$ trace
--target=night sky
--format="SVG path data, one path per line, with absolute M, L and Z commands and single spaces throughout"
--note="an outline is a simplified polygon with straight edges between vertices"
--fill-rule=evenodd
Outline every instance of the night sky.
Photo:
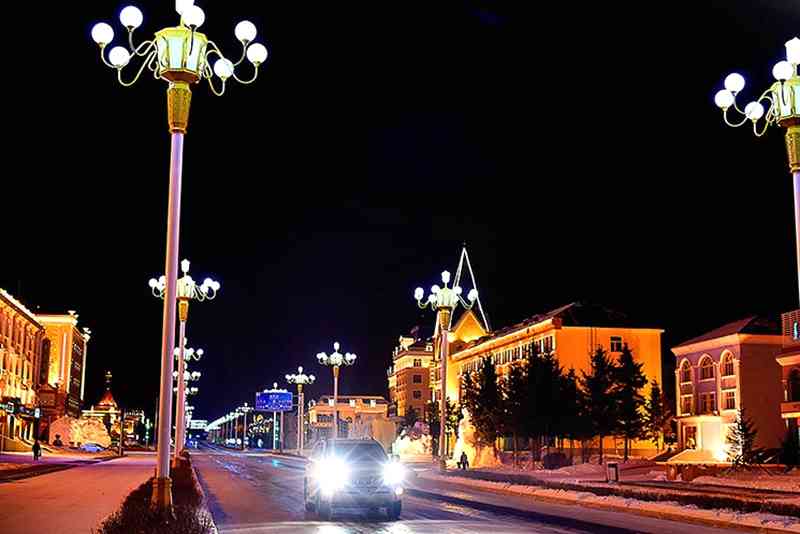
M 797 307 L 791 183 L 781 131 L 775 130 L 763 139 L 724 126 L 712 98 L 727 73 L 737 69 L 749 82 L 743 98 L 756 97 L 771 81 L 772 64 L 784 57 L 784 43 L 800 30 L 800 7 L 796 0 L 746 1 L 549 3 L 527 11 L 519 2 L 270 2 L 198 0 L 207 14 L 203 30 L 233 57 L 239 54 L 232 27 L 244 17 L 254 22 L 271 55 L 254 86 L 231 85 L 223 98 L 211 96 L 206 83 L 195 87 L 185 153 L 181 256 L 190 258 L 195 279 L 211 275 L 223 284 L 218 300 L 192 305 L 188 330 L 189 345 L 205 349 L 195 417 L 217 418 L 301 364 L 318 376 L 312 397 L 332 390 L 330 371 L 317 366 L 315 353 L 330 350 L 334 339 L 359 356 L 355 367 L 342 370 L 341 393 L 387 395 L 385 375 L 397 337 L 419 321 L 432 325 L 434 315 L 417 311 L 412 289 L 436 283 L 442 269 L 455 270 L 462 241 L 468 244 L 485 308 L 497 328 L 572 301 L 587 300 L 618 308 L 646 325 L 665 328 L 664 349 L 719 325 L 755 313 L 777 314 Z M 124 2 L 18 3 L 7 12 L 6 25 L 26 28 L 17 38 L 24 54 L 7 65 L 5 171 L 1 192 L 0 284 L 35 310 L 62 313 L 74 308 L 93 333 L 88 352 L 86 403 L 98 401 L 106 368 L 114 371 L 114 394 L 124 407 L 154 410 L 160 367 L 161 303 L 150 295 L 147 280 L 163 273 L 169 148 L 164 82 L 145 76 L 131 89 L 118 86 L 114 72 L 101 64 L 89 33 L 94 21 L 111 22 L 119 45 L 124 32 L 116 17 Z M 172 2 L 137 2 L 146 17 L 138 39 L 177 21 Z

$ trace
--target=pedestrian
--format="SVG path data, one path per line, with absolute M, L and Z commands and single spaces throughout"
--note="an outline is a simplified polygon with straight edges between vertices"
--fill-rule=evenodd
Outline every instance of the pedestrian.
M 458 464 L 459 464 L 459 468 L 463 470 L 467 470 L 469 465 L 468 459 L 465 451 L 462 451 Z
M 41 458 L 41 446 L 37 438 L 34 443 L 32 448 L 33 456 L 34 461 L 37 461 L 40 456 Z

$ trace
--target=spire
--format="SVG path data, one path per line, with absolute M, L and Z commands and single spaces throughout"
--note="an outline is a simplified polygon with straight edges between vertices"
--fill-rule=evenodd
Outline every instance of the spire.
M 105 374 L 105 385 L 106 383 L 105 391 L 98 405 L 98 406 L 103 407 L 110 407 L 114 409 L 117 409 L 117 404 L 111 392 L 111 388 L 112 374 L 109 370 Z
M 464 289 L 474 289 L 478 290 L 477 284 L 468 254 L 467 250 L 466 241 L 462 245 L 462 249 L 454 281 L 453 286 L 460 286 Z M 482 305 L 480 290 L 476 302 L 479 315 L 479 319 L 483 322 L 483 326 L 487 333 L 491 331 L 490 323 Z M 461 280 L 465 263 L 470 277 L 471 284 L 472 284 L 470 288 L 466 288 L 461 284 Z M 451 318 L 451 325 L 452 327 L 452 316 Z

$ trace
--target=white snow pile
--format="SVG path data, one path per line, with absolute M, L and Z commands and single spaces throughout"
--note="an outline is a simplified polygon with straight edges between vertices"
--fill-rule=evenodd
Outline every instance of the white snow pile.
M 766 513 L 747 513 L 724 509 L 704 509 L 671 501 L 654 502 L 614 496 L 600 496 L 590 493 L 556 489 L 546 489 L 536 486 L 525 486 L 453 476 L 441 475 L 430 472 L 419 473 L 420 478 L 460 484 L 551 500 L 567 501 L 576 504 L 601 505 L 608 508 L 646 515 L 664 515 L 673 514 L 682 518 L 711 522 L 738 527 L 743 525 L 765 529 L 780 529 L 800 533 L 800 518 Z
M 764 489 L 800 493 L 800 471 L 796 470 L 788 474 L 774 474 L 763 472 L 746 471 L 734 473 L 721 474 L 717 476 L 702 476 L 694 479 L 692 483 L 725 486 L 731 486 L 758 489 Z
M 452 456 L 453 460 L 450 462 L 454 467 L 461 457 L 463 451 L 466 455 L 470 467 L 498 467 L 502 466 L 502 462 L 499 458 L 495 456 L 494 450 L 490 447 L 483 447 L 478 445 L 474 426 L 471 422 L 471 420 L 468 410 L 462 409 L 462 419 L 459 423 L 458 428 L 458 435 Z
M 411 429 L 404 430 L 402 434 L 398 437 L 392 445 L 393 453 L 399 455 L 401 459 L 409 459 L 421 457 L 430 457 L 432 453 L 432 439 L 429 433 L 427 426 L 417 422 Z
M 58 434 L 61 441 L 65 447 L 88 443 L 95 443 L 103 447 L 109 447 L 111 443 L 110 437 L 103 423 L 98 419 L 94 418 L 78 419 L 68 416 L 63 416 L 52 423 L 49 430 L 50 442 L 52 444 Z

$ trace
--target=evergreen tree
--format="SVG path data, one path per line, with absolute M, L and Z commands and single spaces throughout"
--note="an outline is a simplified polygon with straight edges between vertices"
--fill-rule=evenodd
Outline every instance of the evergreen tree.
M 796 428 L 788 428 L 782 443 L 780 457 L 780 461 L 787 466 L 788 469 L 800 465 L 800 441 L 798 438 L 798 432 Z
M 415 425 L 419 418 L 416 410 L 411 406 L 406 408 L 403 420 L 402 427 L 406 429 L 411 429 Z
M 662 393 L 659 383 L 655 380 L 652 380 L 649 397 L 644 406 L 644 423 L 645 437 L 653 441 L 657 446 L 658 451 L 662 449 L 662 441 L 664 441 L 669 431 L 670 422 L 672 415 L 669 405 L 666 398 Z
M 526 431 L 527 423 L 529 415 L 528 388 L 524 365 L 512 364 L 505 384 L 505 409 L 506 427 L 512 438 L 513 454 L 513 462 L 515 466 L 518 465 L 518 437 Z
M 560 386 L 561 386 L 562 370 L 553 352 L 543 353 L 538 369 L 539 373 L 537 390 L 538 398 L 537 404 L 539 408 L 538 423 L 541 429 L 541 433 L 545 438 L 545 446 L 549 448 L 552 441 L 559 433 L 559 420 L 561 413 Z
M 526 386 L 527 416 L 524 423 L 523 430 L 524 435 L 528 438 L 531 458 L 531 468 L 535 468 L 535 461 L 539 459 L 540 444 L 542 433 L 539 417 L 541 413 L 546 408 L 541 406 L 541 401 L 539 393 L 540 383 L 542 372 L 542 359 L 536 343 L 532 343 L 528 354 L 523 363 Z
M 585 397 L 584 413 L 590 423 L 593 436 L 598 436 L 600 441 L 599 447 L 600 451 L 599 463 L 603 464 L 603 438 L 613 433 L 616 429 L 617 402 L 614 394 L 615 390 L 614 384 L 615 366 L 602 346 L 598 346 L 594 353 L 590 357 L 590 368 L 589 372 L 582 371 L 582 377 L 580 381 Z
M 482 361 L 475 377 L 465 374 L 464 385 L 464 402 L 471 416 L 478 442 L 484 446 L 491 446 L 496 455 L 496 441 L 502 430 L 503 408 L 502 390 L 498 383 L 495 367 L 490 358 L 486 357 Z
M 438 446 L 440 423 L 440 416 L 439 403 L 434 401 L 430 401 L 426 404 L 424 421 L 428 424 L 431 437 L 432 447 L 432 453 L 434 457 L 438 454 Z
M 644 436 L 645 426 L 642 410 L 645 403 L 641 390 L 647 383 L 647 379 L 642 370 L 643 364 L 635 361 L 632 352 L 625 343 L 619 356 L 617 365 L 614 369 L 615 385 L 615 395 L 617 403 L 617 430 L 624 440 L 624 462 L 628 461 L 631 441 Z
M 578 386 L 578 379 L 573 367 L 566 374 L 562 374 L 560 381 L 560 415 L 558 423 L 558 429 L 559 435 L 566 439 L 570 439 L 570 460 L 573 456 L 574 441 L 583 439 L 585 432 L 583 429 L 584 425 L 580 412 L 582 407 L 581 392 Z
M 734 424 L 730 429 L 726 441 L 728 448 L 728 460 L 731 462 L 734 469 L 748 467 L 754 463 L 757 455 L 761 451 L 755 447 L 755 442 L 757 435 L 757 430 L 751 419 L 747 417 L 743 408 L 738 411 Z

